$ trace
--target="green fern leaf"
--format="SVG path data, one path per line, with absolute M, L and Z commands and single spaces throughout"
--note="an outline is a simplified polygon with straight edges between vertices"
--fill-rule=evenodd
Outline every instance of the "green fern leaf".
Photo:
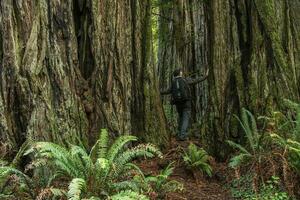
M 236 149 L 237 149 L 245 154 L 250 154 L 250 152 L 248 152 L 246 148 L 245 148 L 239 144 L 229 140 L 225 141 L 232 147 Z
M 138 193 L 130 190 L 125 190 L 127 191 L 122 191 L 117 194 L 112 196 L 111 199 L 114 200 L 149 200 L 149 198 L 144 195 Z
M 106 156 L 106 155 L 108 148 L 108 133 L 106 129 L 101 129 L 101 131 L 99 141 L 100 141 L 99 145 L 98 154 L 98 158 L 105 158 Z
M 86 183 L 84 179 L 78 178 L 74 178 L 71 182 L 68 188 L 69 190 L 67 194 L 69 200 L 81 200 L 81 194 L 85 191 L 86 187 Z
M 119 153 L 124 149 L 124 145 L 125 145 L 130 142 L 135 141 L 137 141 L 137 137 L 133 136 L 119 136 L 115 142 L 114 142 L 110 148 L 107 153 L 107 158 L 110 162 L 114 162 L 114 161 Z
M 56 197 L 62 197 L 66 195 L 66 191 L 58 188 L 52 188 L 51 186 L 50 190 L 53 195 L 53 198 L 56 199 Z
M 250 154 L 244 153 L 242 153 L 238 155 L 231 158 L 229 164 L 230 167 L 235 168 L 239 167 L 240 165 L 245 163 L 251 159 L 252 157 L 252 155 Z

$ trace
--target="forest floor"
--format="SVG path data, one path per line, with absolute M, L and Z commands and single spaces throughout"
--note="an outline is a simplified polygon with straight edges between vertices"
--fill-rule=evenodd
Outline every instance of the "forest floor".
M 213 160 L 209 163 L 213 166 L 213 176 L 209 177 L 198 174 L 194 177 L 193 173 L 187 170 L 184 165 L 182 157 L 182 152 L 191 142 L 200 146 L 196 141 L 191 140 L 182 142 L 178 142 L 174 139 L 172 139 L 171 145 L 165 153 L 164 151 L 164 159 L 162 160 L 157 158 L 150 160 L 143 161 L 138 165 L 141 167 L 142 171 L 153 174 L 159 174 L 160 170 L 164 169 L 168 164 L 174 162 L 173 166 L 175 167 L 173 173 L 170 177 L 171 180 L 175 180 L 183 184 L 184 188 L 183 192 L 177 192 L 169 193 L 165 196 L 167 200 L 232 200 L 230 193 L 226 188 L 226 184 L 230 178 L 229 175 L 228 168 L 226 163 L 218 163 Z

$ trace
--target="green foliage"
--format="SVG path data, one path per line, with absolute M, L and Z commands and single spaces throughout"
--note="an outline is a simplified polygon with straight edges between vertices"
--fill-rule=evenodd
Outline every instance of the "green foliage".
M 130 190 L 124 190 L 126 191 L 122 191 L 114 195 L 109 199 L 113 200 L 149 200 L 149 198 L 144 195 L 138 193 Z
M 159 174 L 155 176 L 149 176 L 145 178 L 145 183 L 146 183 L 148 188 L 151 188 L 151 193 L 152 191 L 159 195 L 158 196 L 159 198 L 163 198 L 168 192 L 182 191 L 183 189 L 183 185 L 177 181 L 173 180 L 169 180 L 169 176 L 173 173 L 174 167 L 172 167 L 172 163 L 165 168 L 166 169 L 161 170 Z
M 68 148 L 49 142 L 38 142 L 31 147 L 25 154 L 34 153 L 36 166 L 40 166 L 45 165 L 49 167 L 53 167 L 56 173 L 56 179 L 62 177 L 68 177 L 72 180 L 69 186 L 68 198 L 74 200 L 87 196 L 100 196 L 104 197 L 114 193 L 113 192 L 131 188 L 119 188 L 117 183 L 126 181 L 131 182 L 132 178 L 129 178 L 131 174 L 141 173 L 137 166 L 131 163 L 134 159 L 141 157 L 150 158 L 156 156 L 162 156 L 160 151 L 157 148 L 150 144 L 145 144 L 139 145 L 133 148 L 127 148 L 129 142 L 135 141 L 138 139 L 133 136 L 121 136 L 115 140 L 116 141 L 109 146 L 108 133 L 105 129 L 102 129 L 99 138 L 88 154 L 81 146 L 72 145 Z
M 86 183 L 84 179 L 78 178 L 74 178 L 71 182 L 68 188 L 69 190 L 67 195 L 69 200 L 80 200 L 81 198 L 81 193 L 85 191 L 86 185 Z
M 234 199 L 243 199 L 250 196 L 250 195 L 254 195 L 252 194 L 256 192 L 254 190 L 253 192 L 252 184 L 251 186 L 253 177 L 251 174 L 247 174 L 243 176 L 242 176 L 237 179 L 233 179 L 231 183 L 230 184 L 230 188 L 231 194 Z
M 32 193 L 33 187 L 33 183 L 31 179 L 25 174 L 19 170 L 13 167 L 7 166 L 1 166 L 0 169 L 0 181 L 1 195 L 6 196 L 10 196 L 17 197 L 14 195 L 18 194 L 23 193 L 32 197 L 36 196 Z M 14 192 L 13 185 L 18 185 L 20 190 L 20 193 L 15 193 L 17 194 L 12 193 L 13 190 Z
M 36 197 L 35 190 L 37 186 L 33 180 L 33 179 L 28 176 L 16 167 L 18 166 L 21 159 L 22 155 L 30 143 L 29 141 L 25 141 L 19 150 L 11 163 L 8 162 L 3 160 L 0 160 L 0 189 L 1 193 L 0 194 L 1 198 L 6 198 L 10 199 L 17 198 L 18 195 L 22 195 L 24 197 L 32 198 Z
M 41 162 L 34 162 L 30 165 L 26 167 L 25 172 L 23 172 L 16 167 L 21 159 L 22 155 L 30 143 L 26 141 L 21 147 L 19 151 L 13 160 L 10 164 L 4 161 L 0 161 L 0 195 L 1 199 L 19 199 L 20 196 L 23 199 L 42 199 L 45 195 L 48 197 L 52 197 L 52 199 L 57 199 L 57 198 L 65 195 L 64 190 L 56 188 L 50 187 L 50 185 L 54 177 L 55 176 L 51 173 L 51 169 L 40 165 Z M 24 174 L 31 169 L 32 165 L 35 165 L 35 170 L 31 176 Z
M 290 124 L 289 128 L 290 138 L 297 141 L 298 142 L 300 142 L 300 104 L 293 102 L 289 100 L 285 99 L 285 105 L 290 109 L 290 113 L 288 113 L 287 119 L 285 123 Z
M 209 156 L 205 150 L 201 148 L 200 150 L 195 144 L 191 144 L 188 146 L 188 150 L 184 152 L 183 159 L 185 164 L 189 169 L 194 170 L 199 170 L 204 173 L 208 175 L 208 176 L 212 176 L 212 169 L 209 163 L 208 164 L 209 158 Z
M 155 194 L 159 199 L 163 199 L 165 195 L 169 192 L 182 191 L 183 189 L 183 185 L 177 181 L 173 180 L 169 180 L 169 176 L 173 173 L 173 168 L 171 163 L 157 175 L 150 175 L 145 177 L 143 173 L 141 173 L 138 175 L 134 176 L 133 181 L 129 181 L 119 182 L 115 184 L 115 187 L 122 189 L 130 188 L 132 191 L 145 193 L 146 194 L 151 194 L 151 195 Z
M 300 174 L 300 144 L 297 140 L 299 134 L 300 120 L 300 106 L 290 101 L 285 100 L 286 105 L 291 109 L 285 114 L 277 111 L 273 112 L 268 116 L 262 116 L 257 119 L 263 120 L 262 132 L 258 132 L 255 118 L 253 116 L 250 112 L 244 109 L 242 110 L 242 114 L 240 122 L 246 135 L 247 142 L 244 146 L 228 140 L 228 144 L 239 151 L 238 155 L 231 158 L 229 165 L 236 169 L 242 165 L 247 166 L 248 171 L 252 172 L 254 176 L 251 180 L 252 182 L 248 189 L 252 191 L 249 192 L 249 198 L 243 197 L 243 199 L 288 199 L 287 195 L 283 192 L 274 191 L 276 181 L 274 177 L 271 179 L 272 183 L 269 180 L 266 185 L 263 180 L 265 179 L 266 167 L 272 166 L 269 172 L 273 174 L 277 174 L 277 169 L 282 170 L 282 173 L 278 173 L 283 177 L 285 187 L 289 187 L 291 185 L 289 181 L 290 166 Z M 250 195 L 254 192 L 252 190 L 256 192 L 256 196 Z M 263 187 L 258 188 L 259 184 L 263 184 Z M 241 192 L 244 194 L 248 192 Z
M 281 112 L 276 111 L 271 114 L 271 117 L 260 117 L 267 122 L 267 130 L 273 142 L 281 147 L 282 147 L 282 156 L 287 158 L 290 166 L 292 166 L 299 175 L 300 173 L 300 104 L 293 102 L 289 100 L 284 100 L 285 104 L 289 110 L 285 115 Z
M 256 121 L 252 113 L 247 110 L 243 108 L 242 111 L 241 115 L 241 119 L 238 118 L 239 121 L 245 133 L 247 140 L 247 144 L 244 146 L 229 140 L 227 142 L 230 146 L 238 150 L 239 154 L 231 158 L 229 165 L 231 167 L 236 168 L 243 164 L 247 164 L 250 162 L 254 163 L 259 162 L 264 158 L 266 157 L 265 152 L 267 150 L 264 145 L 264 139 L 265 135 L 263 134 L 259 134 L 257 127 Z
M 270 180 L 269 180 L 264 184 L 260 187 L 258 192 L 254 191 L 251 185 L 253 181 L 253 176 L 249 174 L 246 175 L 241 177 L 241 178 L 233 180 L 231 184 L 230 188 L 232 195 L 232 197 L 236 199 L 249 200 L 287 200 L 291 199 L 286 192 L 282 191 L 282 189 L 280 189 L 280 178 L 275 176 L 272 176 Z
M 276 134 L 271 134 L 272 139 L 278 144 L 282 146 L 283 147 L 285 152 L 287 152 L 289 164 L 293 167 L 298 174 L 300 174 L 300 143 L 294 140 L 290 139 L 285 139 L 282 137 Z

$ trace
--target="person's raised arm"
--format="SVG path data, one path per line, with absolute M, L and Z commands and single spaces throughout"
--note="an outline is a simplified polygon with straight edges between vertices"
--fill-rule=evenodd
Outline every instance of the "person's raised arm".
M 191 85 L 199 83 L 207 79 L 207 78 L 209 74 L 209 69 L 208 69 L 203 77 L 201 77 L 193 79 L 191 78 L 187 79 L 189 85 L 190 83 Z

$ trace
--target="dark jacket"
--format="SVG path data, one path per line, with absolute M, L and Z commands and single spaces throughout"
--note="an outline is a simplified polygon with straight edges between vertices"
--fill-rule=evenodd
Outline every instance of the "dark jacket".
M 179 104 L 175 104 L 178 112 L 182 111 L 183 110 L 191 110 L 191 100 L 188 100 L 184 102 Z M 195 78 L 189 78 L 191 77 L 184 78 L 184 79 L 189 86 L 194 85 L 203 81 L 208 77 L 206 76 L 204 77 L 197 78 L 193 79 Z M 166 90 L 161 92 L 162 96 L 163 95 L 171 94 L 172 92 L 172 86 L 171 86 Z

